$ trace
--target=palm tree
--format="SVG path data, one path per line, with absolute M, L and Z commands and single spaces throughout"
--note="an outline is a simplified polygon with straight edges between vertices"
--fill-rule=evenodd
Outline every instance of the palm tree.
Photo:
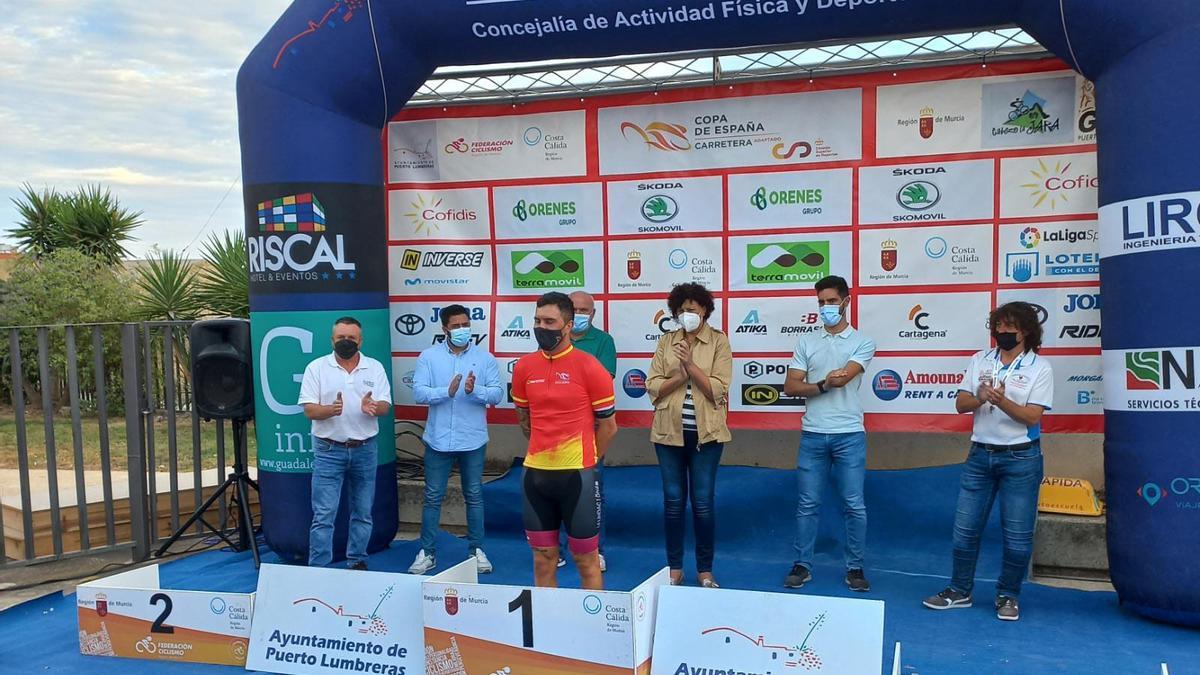
M 62 201 L 62 196 L 52 189 L 44 187 L 41 192 L 37 192 L 28 184 L 23 184 L 21 188 L 22 197 L 11 200 L 16 207 L 20 218 L 15 228 L 8 230 L 8 234 L 15 240 L 19 251 L 38 257 L 42 257 L 57 248 L 55 234 L 57 227 L 56 215 Z
M 145 267 L 137 268 L 135 282 L 140 291 L 141 299 L 139 311 L 141 318 L 160 321 L 183 321 L 195 319 L 200 312 L 200 304 L 197 298 L 197 279 L 192 265 L 179 253 L 168 250 L 149 258 Z
M 197 296 L 205 311 L 214 315 L 249 318 L 248 288 L 249 280 L 248 258 L 245 234 L 239 230 L 233 233 L 226 231 L 222 237 L 212 233 L 205 242 L 202 255 L 206 264 L 201 274 Z

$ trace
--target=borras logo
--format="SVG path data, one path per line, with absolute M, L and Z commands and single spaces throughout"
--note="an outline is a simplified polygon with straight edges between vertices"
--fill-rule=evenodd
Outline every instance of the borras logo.
M 752 284 L 772 284 L 814 282 L 829 275 L 830 265 L 829 258 L 830 242 L 826 241 L 792 242 L 747 245 L 747 281 Z
M 580 287 L 585 285 L 584 255 L 583 249 L 512 251 L 511 260 L 514 287 L 522 289 Z

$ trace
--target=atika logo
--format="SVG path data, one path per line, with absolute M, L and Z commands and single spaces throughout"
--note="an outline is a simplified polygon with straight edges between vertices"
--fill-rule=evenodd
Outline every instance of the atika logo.
M 1197 384 L 1195 365 L 1196 348 L 1128 352 L 1125 354 L 1126 388 L 1132 391 L 1168 391 L 1177 389 L 1194 390 Z

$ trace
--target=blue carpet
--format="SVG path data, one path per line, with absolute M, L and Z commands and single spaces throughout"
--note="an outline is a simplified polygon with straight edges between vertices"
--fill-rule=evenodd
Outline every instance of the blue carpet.
M 984 675 L 994 673 L 1159 673 L 1159 663 L 1166 661 L 1173 675 L 1200 675 L 1200 632 L 1146 621 L 1120 609 L 1114 593 L 1073 591 L 1027 583 L 1022 594 L 1022 620 L 1015 623 L 998 622 L 989 604 L 999 567 L 1000 537 L 996 516 L 989 522 L 978 571 L 976 608 L 937 613 L 920 607 L 920 599 L 944 587 L 950 566 L 950 541 L 959 466 L 869 473 L 866 488 L 869 515 L 868 572 L 874 589 L 867 597 L 886 601 L 884 664 L 890 670 L 893 643 L 902 642 L 904 674 Z M 724 587 L 854 597 L 842 584 L 841 525 L 832 496 L 826 495 L 813 580 L 803 591 L 786 591 L 780 584 L 790 565 L 796 489 L 793 472 L 724 466 L 718 476 L 718 543 L 714 574 Z M 223 667 L 148 663 L 121 659 L 85 658 L 78 654 L 73 596 L 50 596 L 0 613 L 0 673 L 235 673 Z M 630 589 L 663 565 L 660 480 L 656 467 L 609 468 L 606 473 L 608 530 L 606 583 L 610 589 Z M 485 486 L 488 531 L 485 549 L 497 569 L 487 583 L 532 584 L 530 553 L 521 531 L 519 470 Z M 248 554 L 213 551 L 163 565 L 163 585 L 169 588 L 253 592 L 256 576 Z M 371 569 L 404 571 L 420 546 L 415 542 L 395 542 L 390 549 L 371 557 Z M 439 571 L 466 557 L 466 542 L 441 532 L 438 542 Z M 559 572 L 562 586 L 578 586 L 578 575 L 570 563 Z M 694 579 L 689 550 L 688 576 Z

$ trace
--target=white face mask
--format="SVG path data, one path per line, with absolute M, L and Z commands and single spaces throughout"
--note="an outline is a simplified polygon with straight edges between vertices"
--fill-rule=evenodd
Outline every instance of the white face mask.
M 678 316 L 678 321 L 685 331 L 689 333 L 693 332 L 699 328 L 701 323 L 701 316 L 692 312 L 683 312 Z

